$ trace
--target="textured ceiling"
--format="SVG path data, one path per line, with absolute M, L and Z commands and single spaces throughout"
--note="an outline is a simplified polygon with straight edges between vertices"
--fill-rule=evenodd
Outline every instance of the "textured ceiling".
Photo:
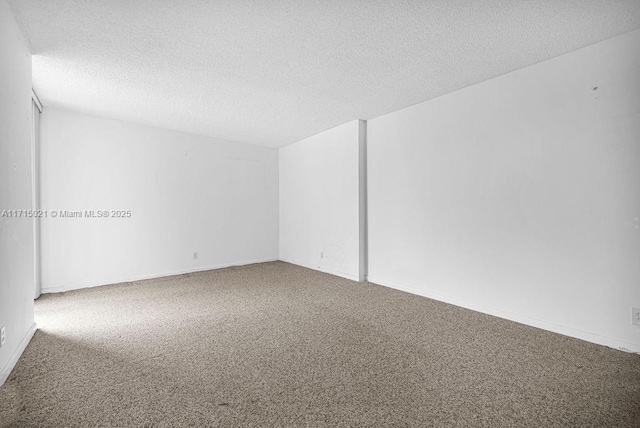
M 640 0 L 362 0 L 280 0 L 262 1 L 232 0 L 8 0 L 33 49 L 33 85 L 46 106 L 57 106 L 122 120 L 275 147 L 282 146 L 354 119 L 369 119 L 538 62 L 640 27 Z

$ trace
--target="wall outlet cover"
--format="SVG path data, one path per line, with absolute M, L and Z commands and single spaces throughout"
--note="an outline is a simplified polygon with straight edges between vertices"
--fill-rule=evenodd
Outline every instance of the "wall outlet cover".
M 6 336 L 5 328 L 4 326 L 0 328 L 0 347 L 5 344 Z
M 640 307 L 632 307 L 632 324 L 640 326 Z

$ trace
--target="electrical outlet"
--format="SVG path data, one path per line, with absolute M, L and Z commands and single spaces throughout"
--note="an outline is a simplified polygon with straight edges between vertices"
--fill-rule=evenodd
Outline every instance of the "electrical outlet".
M 4 326 L 0 328 L 0 347 L 4 345 L 5 344 L 6 336 L 5 328 Z
M 640 326 L 640 308 L 634 307 L 632 307 L 632 324 Z
M 198 252 L 194 252 L 193 255 L 193 260 L 198 260 L 199 255 Z

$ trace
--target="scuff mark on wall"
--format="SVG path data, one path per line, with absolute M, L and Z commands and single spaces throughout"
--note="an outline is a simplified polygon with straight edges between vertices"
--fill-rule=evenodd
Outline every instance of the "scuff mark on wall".
M 319 269 L 324 270 L 336 271 L 344 273 L 348 272 L 348 262 L 345 251 L 338 245 L 328 245 L 321 251 L 318 265 Z

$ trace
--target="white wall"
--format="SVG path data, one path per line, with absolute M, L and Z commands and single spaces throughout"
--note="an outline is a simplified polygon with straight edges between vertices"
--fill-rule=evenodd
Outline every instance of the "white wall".
M 31 139 L 31 54 L 6 2 L 0 0 L 0 210 L 27 210 L 32 208 Z M 34 309 L 33 299 L 35 287 L 34 276 L 33 220 L 28 218 L 10 218 L 0 216 L 0 327 L 5 326 L 6 342 L 0 349 L 0 386 L 5 381 L 34 331 Z
M 364 191 L 360 162 L 364 147 L 364 122 L 356 120 L 334 128 L 282 148 L 279 152 L 280 196 L 280 259 L 285 261 L 356 280 L 364 280 L 364 255 L 360 247 L 364 234 L 363 224 L 364 212 L 361 197 Z
M 233 265 L 278 259 L 278 150 L 136 125 L 46 107 L 41 121 L 41 206 L 47 210 L 131 210 L 131 218 L 47 218 L 42 221 L 41 275 L 43 293 Z M 199 259 L 193 260 L 193 252 L 199 252 Z
M 640 328 L 631 324 L 630 307 L 640 307 L 640 34 L 638 30 L 421 104 L 368 121 L 369 280 L 610 346 L 640 351 Z

